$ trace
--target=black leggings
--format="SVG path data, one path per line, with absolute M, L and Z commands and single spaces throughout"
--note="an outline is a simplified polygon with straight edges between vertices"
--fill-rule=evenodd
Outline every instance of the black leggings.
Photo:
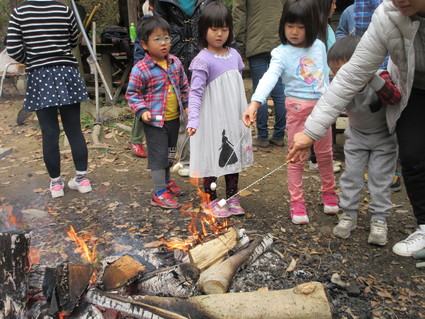
M 43 156 L 46 167 L 51 178 L 55 178 L 60 176 L 60 158 L 59 139 L 60 131 L 58 117 L 58 111 L 60 114 L 64 130 L 70 144 L 75 167 L 77 171 L 87 171 L 88 155 L 87 147 L 84 136 L 81 130 L 80 117 L 80 103 L 75 104 L 62 106 L 53 106 L 36 111 L 36 113 L 42 133 Z
M 237 193 L 238 187 L 238 180 L 239 176 L 238 172 L 233 174 L 229 174 L 225 175 L 226 187 L 226 198 L 229 198 Z M 205 177 L 203 179 L 204 191 L 209 194 L 210 194 L 210 200 L 214 200 L 218 197 L 217 196 L 216 190 L 212 190 L 211 188 L 211 184 L 212 182 L 216 182 L 217 178 L 218 177 Z
M 402 173 L 409 199 L 413 208 L 413 211 L 419 225 L 425 225 L 425 90 L 413 89 L 406 107 L 401 114 L 400 118 L 397 122 L 396 131 L 398 141 L 400 162 L 402 167 Z

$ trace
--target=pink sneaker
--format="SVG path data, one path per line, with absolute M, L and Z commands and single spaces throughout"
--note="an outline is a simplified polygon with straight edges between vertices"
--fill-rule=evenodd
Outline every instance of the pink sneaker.
M 245 214 L 245 210 L 241 207 L 239 199 L 240 198 L 234 197 L 227 200 L 227 203 L 229 207 L 229 211 L 234 215 L 243 215 Z
M 290 208 L 292 222 L 295 224 L 307 224 L 309 223 L 309 219 L 307 215 L 305 204 L 304 202 L 294 202 L 296 203 L 291 203 Z
M 337 214 L 339 210 L 338 201 L 338 197 L 335 192 L 328 192 L 322 194 L 322 199 L 324 206 L 324 213 L 326 214 L 333 215 Z
M 232 213 L 228 210 L 226 209 L 227 205 L 224 205 L 224 207 L 221 207 L 218 205 L 219 199 L 215 199 L 207 205 L 207 210 L 206 208 L 205 213 L 209 214 L 216 218 L 226 218 L 232 216 Z

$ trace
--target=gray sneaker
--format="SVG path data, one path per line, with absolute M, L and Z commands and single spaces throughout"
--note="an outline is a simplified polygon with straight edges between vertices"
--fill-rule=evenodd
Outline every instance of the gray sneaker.
M 353 217 L 346 215 L 344 215 L 340 217 L 338 224 L 334 227 L 333 232 L 333 233 L 336 237 L 343 238 L 348 238 L 350 235 L 352 230 L 354 230 L 357 226 L 357 221 L 352 218 Z
M 370 233 L 368 239 L 368 243 L 371 244 L 383 246 L 387 243 L 387 235 L 388 231 L 387 224 L 385 221 L 381 220 L 376 220 L 371 222 L 370 227 Z

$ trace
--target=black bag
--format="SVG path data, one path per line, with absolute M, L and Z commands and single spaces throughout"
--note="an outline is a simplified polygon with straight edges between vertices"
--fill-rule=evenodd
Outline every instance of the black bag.
M 130 37 L 128 32 L 126 28 L 121 26 L 114 25 L 110 25 L 105 27 L 101 33 L 100 37 L 102 43 L 111 43 L 120 46 L 126 53 L 128 58 L 131 59 L 132 57 L 132 51 L 130 47 Z
M 130 42 L 130 38 L 127 29 L 124 27 L 119 26 L 115 25 L 109 25 L 111 26 L 106 26 L 101 33 L 101 42 L 104 43 L 108 43 L 119 44 L 125 42 L 125 41 Z

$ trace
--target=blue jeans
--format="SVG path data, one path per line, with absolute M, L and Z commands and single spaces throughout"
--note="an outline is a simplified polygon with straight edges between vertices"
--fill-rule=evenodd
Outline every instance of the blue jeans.
M 273 139 L 279 140 L 283 140 L 286 124 L 286 115 L 284 91 L 284 86 L 280 77 L 270 94 L 274 102 L 275 112 L 275 122 L 273 135 Z M 253 90 L 254 92 L 261 78 L 267 70 L 269 66 L 271 58 L 270 54 L 265 55 L 259 55 L 248 58 L 253 85 Z M 266 102 L 258 109 L 257 116 L 257 124 L 258 138 L 261 140 L 268 140 L 268 107 Z

